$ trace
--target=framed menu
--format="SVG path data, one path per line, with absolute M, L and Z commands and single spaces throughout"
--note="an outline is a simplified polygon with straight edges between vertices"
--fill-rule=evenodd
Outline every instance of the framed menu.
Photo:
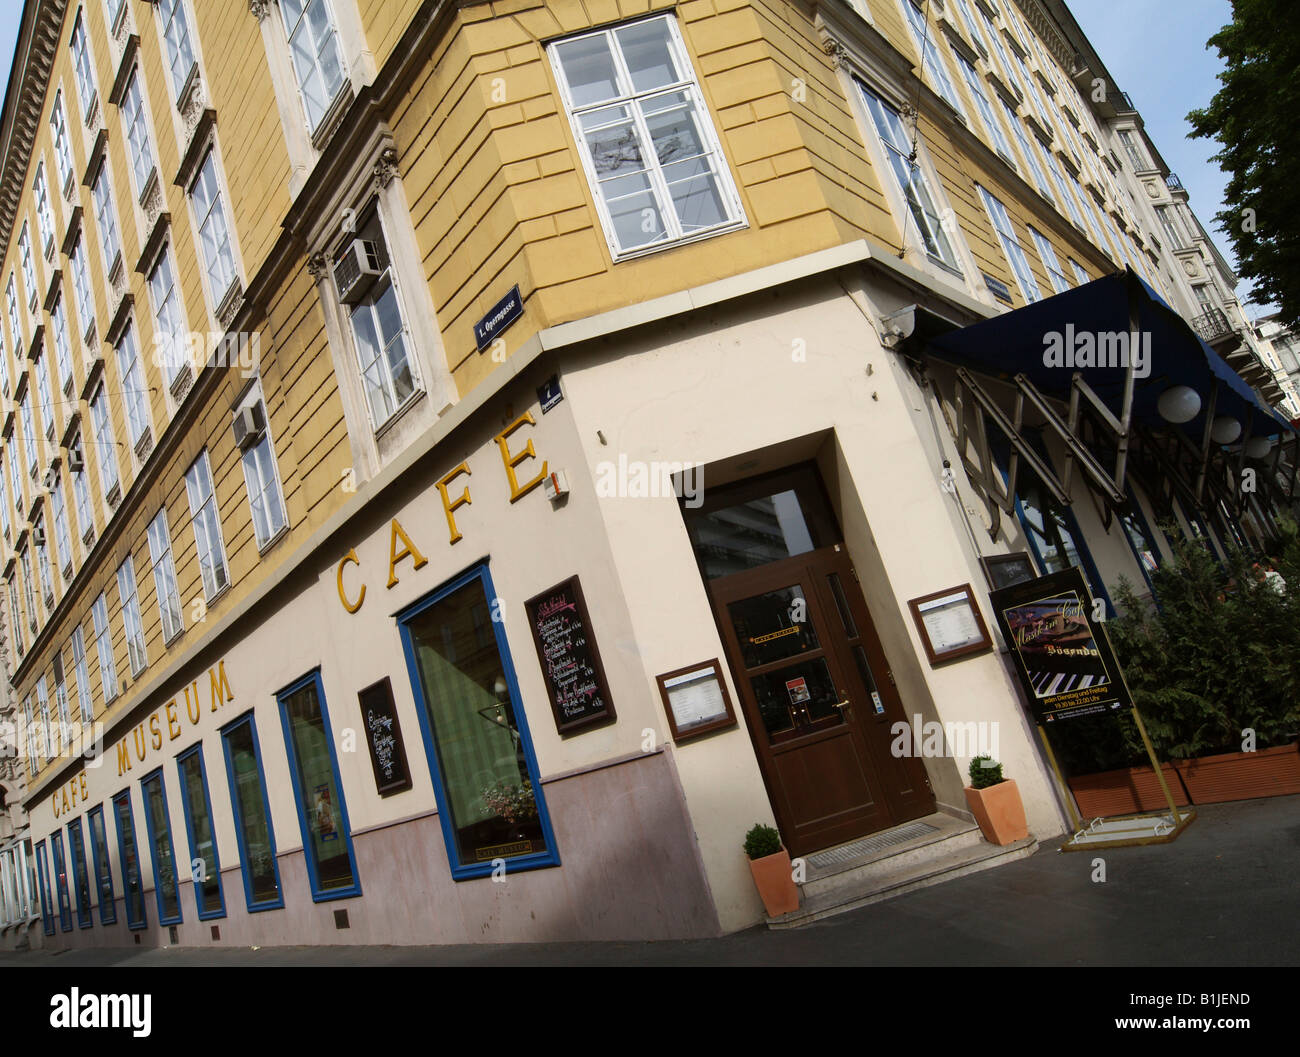
M 993 646 L 988 630 L 974 598 L 971 584 L 967 584 L 910 600 L 909 605 L 931 665 L 942 663 L 989 649 Z
M 574 576 L 524 602 L 529 623 L 533 635 L 558 732 L 565 734 L 617 719 L 578 578 Z
M 1028 552 L 1022 551 L 999 555 L 980 556 L 980 561 L 991 589 L 997 590 L 1037 578 L 1037 573 Z
M 673 740 L 679 742 L 735 725 L 737 721 L 722 673 L 720 662 L 716 658 L 708 662 L 698 664 L 660 675 L 657 680 Z
M 385 678 L 360 691 L 358 695 L 364 732 L 379 795 L 385 797 L 410 789 L 412 785 L 401 730 L 394 703 L 390 680 Z

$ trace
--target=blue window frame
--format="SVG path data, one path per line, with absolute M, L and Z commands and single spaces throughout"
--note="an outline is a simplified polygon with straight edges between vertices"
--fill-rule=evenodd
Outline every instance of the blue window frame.
M 220 874 L 219 857 L 212 825 L 211 802 L 208 789 L 205 762 L 201 742 L 178 756 L 177 763 L 181 786 L 181 795 L 191 859 L 191 872 L 199 920 L 224 917 L 226 913 Z
M 124 790 L 112 799 L 117 831 L 120 860 L 123 877 L 126 919 L 130 929 L 135 930 L 146 928 L 147 919 L 131 800 L 129 790 Z
M 248 910 L 254 912 L 284 907 L 275 842 L 254 718 L 251 711 L 221 729 L 227 774 L 235 816 L 242 875 Z
M 319 668 L 277 693 L 313 900 L 319 902 L 362 894 L 350 834 L 349 821 Z
M 1150 592 L 1155 598 L 1155 590 L 1150 574 L 1158 568 L 1160 563 L 1160 554 L 1156 538 L 1151 531 L 1134 490 L 1130 484 L 1126 490 L 1129 501 L 1129 508 L 1118 519 L 1140 570 Z
M 35 845 L 40 895 L 42 922 L 45 935 L 54 935 L 56 931 L 50 895 L 49 876 L 45 843 L 41 841 Z
M 490 602 L 495 597 L 486 558 L 397 615 L 453 879 L 458 880 L 487 876 L 502 861 L 509 872 L 559 865 L 560 860 L 541 786 L 535 757 L 502 622 L 489 618 Z
M 67 824 L 68 843 L 76 895 L 78 925 L 84 929 L 92 926 L 92 890 L 89 882 L 83 830 L 80 817 Z
M 67 881 L 66 864 L 61 833 L 56 831 L 50 835 L 50 839 L 55 873 L 55 892 L 58 905 L 58 913 L 61 930 L 65 932 L 72 931 L 71 905 Z
M 89 833 L 91 862 L 96 881 L 101 926 L 116 923 L 115 895 L 102 805 L 98 805 L 87 814 Z
M 160 767 L 141 780 L 147 835 L 151 856 L 160 924 L 165 925 L 179 924 L 182 920 L 178 877 L 162 768 Z

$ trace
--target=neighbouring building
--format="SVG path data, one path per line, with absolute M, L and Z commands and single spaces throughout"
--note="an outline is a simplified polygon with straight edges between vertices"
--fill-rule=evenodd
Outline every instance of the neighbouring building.
M 991 627 L 987 593 L 1007 559 L 1032 575 L 1079 564 L 1102 600 L 1122 577 L 1141 584 L 1180 534 L 1212 546 L 1264 546 L 1295 489 L 1295 438 L 1252 387 L 1189 325 L 1199 300 L 1179 236 L 1192 219 L 1129 104 L 1057 0 L 564 2 L 436 0 L 27 0 L 0 133 L 3 604 L 21 776 L 2 787 L 23 809 L 24 843 L 2 848 L 48 945 L 417 943 L 703 937 L 763 920 L 741 843 L 753 822 L 775 823 L 788 849 L 824 874 L 839 848 L 880 833 L 971 830 L 963 792 L 968 762 L 990 745 L 1019 784 L 1034 837 L 1007 850 L 963 845 L 962 870 L 997 864 L 1064 830 L 1067 818 L 999 644 L 932 662 L 909 603 L 966 586 Z M 1065 335 L 1103 339 L 1112 355 L 1052 362 L 1045 349 Z M 942 729 L 944 752 L 900 753 L 898 726 Z M 1243 460 L 1267 466 L 1258 492 L 1233 487 Z
M 1293 421 L 1300 416 L 1300 339 L 1292 328 L 1281 323 L 1276 312 L 1254 320 L 1252 330 L 1262 355 L 1279 373 L 1279 383 L 1288 396 L 1282 406 Z

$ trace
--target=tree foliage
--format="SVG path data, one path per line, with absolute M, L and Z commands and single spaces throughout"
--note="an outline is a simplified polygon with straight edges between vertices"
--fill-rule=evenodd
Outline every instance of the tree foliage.
M 1222 148 L 1212 157 L 1228 175 L 1223 210 L 1215 215 L 1230 241 L 1238 261 L 1238 274 L 1251 282 L 1253 302 L 1278 304 L 1281 322 L 1300 327 L 1300 153 L 1294 149 L 1294 131 L 1300 106 L 1300 25 L 1293 0 L 1233 0 L 1233 21 L 1211 37 L 1207 45 L 1216 47 L 1227 66 L 1219 76 L 1221 86 L 1207 107 L 1188 113 L 1194 137 L 1216 139 Z

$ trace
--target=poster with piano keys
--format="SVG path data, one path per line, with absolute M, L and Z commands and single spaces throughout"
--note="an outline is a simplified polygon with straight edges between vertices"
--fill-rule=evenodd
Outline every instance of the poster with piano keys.
M 1072 568 L 991 592 L 990 598 L 999 628 L 1012 656 L 1031 712 L 1039 723 L 1046 724 L 1069 718 L 1112 713 L 1131 704 L 1128 691 L 1102 624 L 1092 619 L 1096 610 L 1079 568 Z

